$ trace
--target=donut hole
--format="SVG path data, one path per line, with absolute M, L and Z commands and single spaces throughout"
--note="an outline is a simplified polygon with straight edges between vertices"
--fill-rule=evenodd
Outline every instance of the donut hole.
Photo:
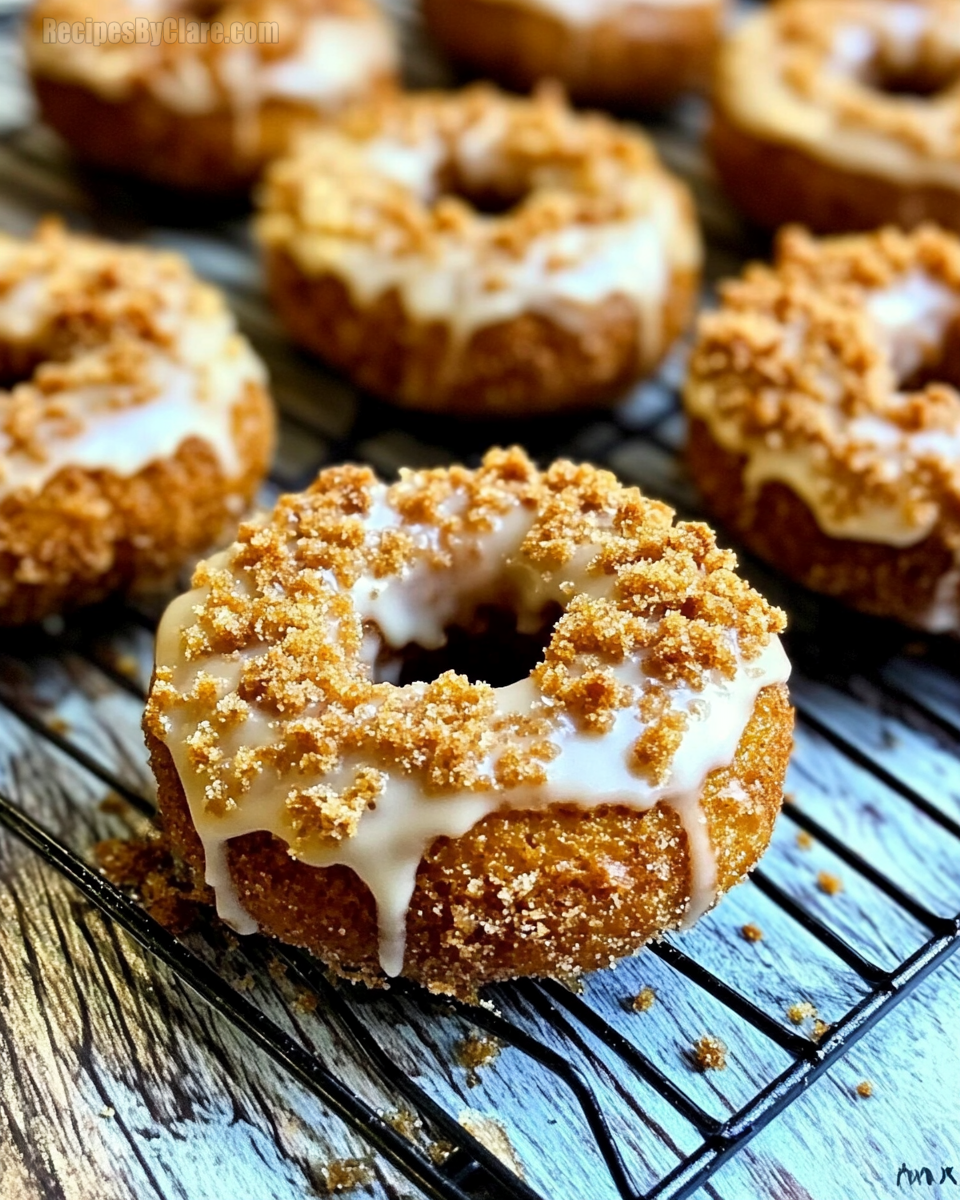
M 960 62 L 951 58 L 938 59 L 920 56 L 905 60 L 900 60 L 888 54 L 880 53 L 867 68 L 865 82 L 874 90 L 887 96 L 921 100 L 933 98 L 955 86 L 960 80 Z
M 542 659 L 557 620 L 563 611 L 559 604 L 549 603 L 541 612 L 537 626 L 531 629 L 528 621 L 520 622 L 515 608 L 505 603 L 485 603 L 445 630 L 446 644 L 436 649 L 428 649 L 412 644 L 379 660 L 376 673 L 402 686 L 414 682 L 431 682 L 447 671 L 464 675 L 474 683 L 485 682 L 494 687 L 505 687 L 526 677 Z

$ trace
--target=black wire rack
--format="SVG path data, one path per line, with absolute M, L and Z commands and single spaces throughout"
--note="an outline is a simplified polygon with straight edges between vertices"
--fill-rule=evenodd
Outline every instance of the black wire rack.
M 813 939 L 851 973 L 857 995 L 815 1041 L 781 1021 L 669 938 L 647 949 L 705 1000 L 722 1006 L 787 1059 L 787 1065 L 720 1119 L 591 1002 L 558 982 L 523 981 L 491 990 L 491 1007 L 471 1008 L 443 1002 L 467 1021 L 536 1064 L 572 1096 L 623 1200 L 678 1200 L 691 1195 L 960 946 L 960 914 L 945 915 L 873 862 L 869 853 L 788 797 L 782 819 L 810 836 L 922 931 L 910 951 L 883 965 L 857 945 L 856 929 L 840 932 L 806 899 L 758 868 L 752 883 L 800 935 Z M 310 956 L 254 937 L 246 943 L 248 959 L 263 970 L 278 956 L 289 976 L 311 990 L 387 1093 L 399 1097 L 447 1149 L 441 1162 L 408 1138 L 337 1075 L 316 1051 L 287 1031 L 193 947 L 153 920 L 139 903 L 89 865 L 84 855 L 0 789 L 0 825 L 22 841 L 357 1133 L 425 1195 L 440 1200 L 472 1200 L 501 1196 L 535 1200 L 540 1195 L 462 1126 L 456 1117 L 400 1065 L 366 1015 L 367 998 L 351 986 L 334 986 Z M 280 345 L 256 293 L 224 281 L 244 327 L 274 369 L 286 443 L 298 452 L 282 454 L 271 483 L 276 491 L 301 488 L 321 466 L 346 459 L 367 460 L 388 474 L 403 453 L 420 463 L 454 458 L 474 463 L 487 443 L 520 441 L 542 462 L 562 453 L 604 464 L 671 502 L 683 516 L 698 516 L 696 499 L 677 462 L 683 431 L 677 403 L 677 359 L 626 405 L 606 415 L 480 429 L 395 412 L 369 399 L 352 399 L 347 419 L 331 420 L 324 403 L 340 386 Z M 953 755 L 960 749 L 960 648 L 923 638 L 920 654 L 903 631 L 848 613 L 788 586 L 747 557 L 746 573 L 791 614 L 788 648 L 797 669 L 794 697 L 800 727 L 888 792 L 901 828 L 922 816 L 949 845 L 953 864 L 960 863 L 960 821 L 876 750 L 871 740 L 821 707 L 816 688 L 827 685 L 865 712 L 891 712 L 937 735 Z M 624 1075 L 653 1089 L 693 1133 L 693 1147 L 650 1185 L 638 1186 L 589 1071 L 556 1046 L 587 1034 Z M 144 689 L 104 652 L 97 632 L 119 620 L 152 632 L 154 616 L 129 604 L 58 628 L 0 636 L 0 653 L 18 661 L 77 654 L 140 702 Z M 41 706 L 0 675 L 0 708 L 143 815 L 153 818 L 153 798 L 47 718 Z M 694 183 L 708 230 L 713 275 L 734 270 L 748 250 L 725 209 L 714 207 L 686 127 L 666 126 L 656 132 L 665 157 Z M 0 174 L 0 203 L 9 188 L 17 205 L 37 213 L 70 203 L 59 164 L 17 129 L 3 139 L 10 179 Z M 202 272 L 213 250 L 250 258 L 243 226 L 225 223 L 186 245 Z M 115 191 L 111 182 L 99 199 L 115 212 L 135 211 L 143 197 Z M 414 1013 L 437 1003 L 402 983 L 391 992 Z M 96 210 L 81 212 L 81 220 L 115 232 Z M 510 1018 L 519 1006 L 536 1017 L 535 1024 Z M 384 455 L 382 445 L 398 436 L 400 449 Z M 143 225 L 127 222 L 126 232 L 142 237 Z M 549 1043 L 536 1029 L 553 1031 Z
M 487 1008 L 462 1009 L 472 1024 L 545 1068 L 574 1095 L 618 1192 L 626 1200 L 678 1200 L 691 1194 L 883 1018 L 960 944 L 960 916 L 938 916 L 834 833 L 788 800 L 785 815 L 924 928 L 924 942 L 892 968 L 877 965 L 759 868 L 751 877 L 756 888 L 851 970 L 863 984 L 862 996 L 815 1041 L 789 1028 L 670 941 L 655 943 L 647 949 L 789 1056 L 789 1065 L 724 1121 L 712 1116 L 582 997 L 560 983 L 526 981 L 495 990 L 513 993 L 560 1035 L 576 1026 L 589 1031 L 631 1072 L 655 1089 L 699 1135 L 700 1144 L 646 1191 L 635 1187 L 591 1082 L 582 1069 L 516 1023 Z M 112 884 L 7 795 L 0 793 L 0 823 L 73 883 L 87 899 L 122 928 L 363 1137 L 426 1195 L 443 1200 L 504 1196 L 533 1200 L 538 1195 L 467 1131 L 422 1086 L 404 1072 L 370 1030 L 354 988 L 333 986 L 310 956 L 285 947 L 278 955 L 291 975 L 310 988 L 345 1029 L 358 1054 L 452 1150 L 442 1164 L 433 1161 L 342 1082 L 317 1055 L 293 1038 L 189 947 L 150 917 L 136 901 Z M 799 720 L 894 792 L 908 821 L 910 808 L 924 814 L 960 847 L 960 824 L 828 722 L 804 699 L 797 700 Z M 149 818 L 154 813 L 151 800 L 45 720 L 31 705 L 0 687 L 0 705 Z M 143 699 L 141 687 L 70 632 L 37 633 L 26 640 L 26 653 L 82 653 L 127 691 Z M 675 411 L 667 406 L 643 433 L 652 445 L 672 454 L 671 430 L 676 431 Z M 952 738 L 960 737 L 960 729 L 941 708 L 928 707 L 914 689 L 906 701 Z M 836 639 L 825 652 L 823 634 L 816 636 L 816 657 L 838 658 Z M 261 966 L 277 949 L 263 943 L 250 951 Z M 806 654 L 803 632 L 790 643 L 795 658 Z M 399 991 L 411 1004 L 421 1003 L 416 989 L 401 985 Z M 890 701 L 903 705 L 903 692 L 885 684 Z M 139 624 L 150 627 L 152 621 L 139 610 L 127 610 Z M 349 456 L 350 444 L 330 447 L 334 458 Z M 367 437 L 373 428 L 370 413 L 360 424 Z M 25 653 L 21 636 L 15 653 Z

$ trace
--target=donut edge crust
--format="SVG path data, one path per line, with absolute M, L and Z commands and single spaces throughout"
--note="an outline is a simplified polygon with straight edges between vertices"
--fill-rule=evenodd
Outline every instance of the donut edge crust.
M 36 621 L 54 612 L 94 603 L 117 591 L 142 591 L 168 584 L 175 572 L 222 537 L 242 513 L 228 505 L 228 497 L 239 497 L 245 506 L 253 498 L 268 468 L 274 441 L 273 406 L 264 387 L 251 382 L 234 407 L 233 424 L 241 473 L 228 481 L 212 447 L 198 436 L 187 437 L 172 456 L 150 462 L 133 476 L 120 476 L 111 471 L 65 466 L 37 493 L 13 492 L 0 501 L 0 626 Z
M 960 192 L 943 186 L 902 183 L 885 175 L 848 171 L 794 145 L 757 136 L 733 120 L 724 109 L 722 95 L 717 92 L 706 146 L 725 192 L 747 218 L 770 229 L 797 222 L 820 234 L 868 231 L 890 223 L 909 229 L 929 221 L 960 234 Z M 756 186 L 757 178 L 763 180 L 763 187 Z
M 625 112 L 664 105 L 685 91 L 708 89 L 724 8 L 723 0 L 707 0 L 679 8 L 639 1 L 628 14 L 584 26 L 574 26 L 521 0 L 493 5 L 476 0 L 423 0 L 422 9 L 427 28 L 444 51 L 457 63 L 486 75 L 515 90 L 527 91 L 544 78 L 558 79 L 576 102 Z
M 132 175 L 164 186 L 214 197 L 224 197 L 245 193 L 252 187 L 266 163 L 285 151 L 297 128 L 317 120 L 317 113 L 307 105 L 277 97 L 267 97 L 257 113 L 247 118 L 225 109 L 204 113 L 180 113 L 164 104 L 141 84 L 136 86 L 129 98 L 117 101 L 106 99 L 79 83 L 56 80 L 31 71 L 31 79 L 43 120 L 66 141 L 77 157 L 94 166 Z M 238 148 L 235 127 L 238 119 L 258 122 L 257 149 L 253 154 Z M 372 82 L 366 96 L 372 99 L 395 90 L 391 76 Z
M 634 381 L 653 370 L 691 320 L 699 282 L 696 271 L 674 271 L 660 315 L 661 335 L 657 354 L 645 360 L 638 355 L 638 315 L 631 301 L 615 295 L 591 310 L 589 336 L 570 332 L 545 316 L 531 312 L 476 330 L 463 346 L 453 345 L 451 328 L 440 322 L 422 323 L 409 315 L 395 289 L 364 308 L 355 303 L 344 280 L 330 273 L 308 277 L 285 250 L 269 249 L 266 254 L 267 285 L 271 303 L 290 336 L 364 389 L 398 406 L 466 417 L 520 416 L 610 404 L 620 399 Z
M 909 626 L 923 628 L 920 619 L 933 602 L 937 585 L 954 564 L 955 556 L 938 526 L 927 538 L 913 546 L 901 547 L 833 537 L 822 531 L 809 507 L 792 489 L 779 482 L 766 482 L 755 496 L 748 497 L 743 486 L 744 457 L 727 450 L 714 440 L 704 420 L 690 419 L 686 457 L 690 471 L 712 513 L 756 555 L 802 585 L 872 615 L 896 619 Z
M 543 812 L 492 813 L 459 839 L 438 838 L 421 862 L 407 920 L 407 953 L 403 974 L 433 990 L 474 1003 L 482 985 L 521 976 L 568 978 L 612 964 L 680 923 L 688 898 L 689 858 L 680 820 L 670 807 L 661 804 L 645 813 L 612 805 L 586 811 L 562 805 Z M 228 862 L 242 905 L 267 933 L 312 952 L 336 975 L 377 987 L 386 984 L 378 965 L 376 912 L 370 892 L 347 867 L 313 868 L 291 858 L 281 840 L 260 832 L 228 843 Z M 731 765 L 707 776 L 702 801 L 718 864 L 718 896 L 743 879 L 765 851 L 783 798 L 783 785 L 792 745 L 793 712 L 785 685 L 772 685 L 760 693 Z M 160 814 L 171 845 L 202 882 L 204 854 L 169 749 L 147 731 L 151 767 L 157 779 Z M 749 797 L 746 802 L 731 795 L 731 785 L 739 783 Z M 472 879 L 483 879 L 482 889 L 464 887 Z

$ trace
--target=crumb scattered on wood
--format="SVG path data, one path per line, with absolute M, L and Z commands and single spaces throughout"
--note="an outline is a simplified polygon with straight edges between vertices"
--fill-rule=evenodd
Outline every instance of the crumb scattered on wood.
M 509 1169 L 521 1179 L 525 1179 L 525 1172 L 522 1163 L 513 1146 L 505 1128 L 500 1121 L 472 1109 L 468 1109 L 459 1114 L 459 1124 Z
M 632 1009 L 637 1012 L 646 1012 L 652 1007 L 656 1000 L 656 992 L 652 987 L 646 986 L 639 991 L 632 999 L 631 1004 Z
M 139 665 L 138 661 L 134 655 L 128 653 L 117 656 L 114 660 L 114 668 L 121 674 L 130 679 L 136 679 L 139 674 Z
M 100 802 L 98 807 L 101 812 L 112 815 L 126 815 L 128 807 L 127 803 L 116 791 L 109 791 Z
M 692 1050 L 692 1056 L 696 1065 L 701 1071 L 726 1069 L 728 1049 L 725 1043 L 720 1039 L 711 1035 L 705 1035 L 694 1043 Z
M 814 840 L 810 833 L 805 830 L 800 830 L 796 836 L 796 843 L 799 849 L 804 851 L 808 851 L 812 849 L 814 845 Z
M 436 1165 L 442 1165 L 450 1156 L 454 1152 L 455 1148 L 453 1144 L 443 1141 L 434 1141 L 429 1144 L 427 1148 L 427 1152 L 432 1162 Z
M 830 1029 L 830 1024 L 817 1017 L 813 1022 L 812 1028 L 810 1032 L 810 1036 L 813 1041 L 819 1042 Z
M 382 1113 L 383 1119 L 398 1133 L 411 1142 L 415 1142 L 419 1133 L 423 1127 L 423 1122 L 413 1111 L 407 1108 L 402 1107 Z
M 268 969 L 271 976 L 277 983 L 285 981 L 287 971 L 287 965 L 274 956 L 269 959 Z
M 479 1083 L 479 1070 L 495 1061 L 502 1049 L 501 1043 L 495 1038 L 477 1031 L 472 1031 L 456 1046 L 456 1060 L 468 1073 L 468 1085 L 472 1087 Z
M 821 891 L 828 895 L 832 896 L 841 893 L 844 889 L 843 883 L 839 876 L 826 871 L 819 871 L 817 878 L 817 884 Z
M 244 991 L 251 991 L 254 987 L 256 982 L 254 976 L 249 972 L 235 980 L 234 985 L 237 990 Z
M 115 1109 L 111 1106 L 108 1105 L 103 1107 L 98 1114 L 100 1118 L 107 1119 L 112 1119 L 115 1115 Z
M 753 943 L 763 940 L 764 935 L 762 930 L 756 923 L 747 923 L 742 926 L 740 932 L 744 940 Z
M 790 1005 L 786 1010 L 786 1014 L 791 1023 L 797 1026 L 802 1025 L 805 1020 L 817 1018 L 818 1014 L 816 1006 L 808 1001 L 799 1001 Z
M 371 1161 L 365 1158 L 344 1158 L 330 1160 L 323 1168 L 323 1179 L 327 1194 L 339 1193 L 367 1186 L 373 1181 L 374 1176 Z
M 61 735 L 65 735 L 69 733 L 71 729 L 69 722 L 61 716 L 54 716 L 49 719 L 47 723 L 48 729 L 57 734 Z
M 319 1000 L 316 994 L 306 989 L 301 989 L 294 1000 L 294 1004 L 298 1011 L 305 1014 L 314 1012 L 318 1006 Z
M 103 875 L 117 886 L 135 891 L 149 915 L 176 935 L 185 933 L 196 923 L 201 907 L 210 898 L 206 887 L 196 887 L 188 868 L 175 859 L 161 834 L 152 833 L 145 838 L 111 839 L 98 843 L 94 848 L 94 854 Z
M 868 1098 L 872 1096 L 874 1092 L 874 1088 L 871 1081 L 864 1079 L 858 1083 L 855 1090 L 858 1096 L 862 1098 Z

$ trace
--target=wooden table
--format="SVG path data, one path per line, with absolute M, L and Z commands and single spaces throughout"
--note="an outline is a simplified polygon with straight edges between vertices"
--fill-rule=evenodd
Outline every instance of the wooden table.
M 357 1195 L 412 1197 L 418 1192 L 342 1122 L 20 841 L 0 832 L 0 1200 L 282 1200 L 325 1193 L 333 1159 L 367 1158 L 372 1173 Z M 960 910 L 960 842 L 923 807 L 960 819 L 960 674 L 957 647 L 856 617 L 789 587 L 748 558 L 746 572 L 790 611 L 800 719 L 787 808 L 758 882 L 745 883 L 676 947 L 752 1001 L 790 1038 L 786 1008 L 806 999 L 831 1023 L 870 991 L 858 975 L 776 901 L 781 893 L 883 968 L 895 968 L 931 935 L 914 916 L 820 841 L 805 849 L 796 838 L 804 822 L 818 822 L 926 910 L 947 918 Z M 287 346 L 265 305 L 244 218 L 192 225 L 155 211 L 146 192 L 111 180 L 73 174 L 53 136 L 31 122 L 10 17 L 0 27 L 0 227 L 23 233 L 42 212 L 59 211 L 75 226 L 180 249 L 201 274 L 225 288 L 245 330 L 269 364 L 285 424 L 277 466 L 264 498 L 304 483 L 323 463 L 360 456 L 382 470 L 475 457 L 489 441 L 521 440 L 541 459 L 562 453 L 603 462 L 691 515 L 698 501 L 675 455 L 683 433 L 675 402 L 681 354 L 612 414 L 485 429 L 402 415 L 362 397 Z M 905 1194 L 951 1196 L 960 1173 L 960 962 L 943 960 L 904 1001 L 711 1178 L 700 1193 L 721 1200 L 863 1200 Z M 392 1113 L 405 1103 L 357 1051 L 341 1018 L 344 1007 L 433 1100 L 522 1170 L 533 1189 L 556 1200 L 613 1200 L 617 1193 L 575 1098 L 554 1073 L 511 1046 L 473 1076 L 458 1064 L 458 1047 L 474 1025 L 470 1015 L 411 995 L 338 996 L 306 991 L 258 941 L 241 945 L 213 927 L 186 939 L 238 992 L 311 1048 L 375 1110 Z M 89 859 L 95 841 L 146 827 L 137 800 L 152 793 L 138 724 L 151 653 L 150 613 L 118 605 L 47 628 L 0 638 L 0 790 Z M 493 999 L 506 1018 L 576 1068 L 592 1089 L 636 1189 L 649 1189 L 701 1141 L 690 1124 L 581 1018 L 589 1010 L 708 1114 L 726 1120 L 789 1065 L 790 1055 L 661 957 L 649 951 L 586 982 L 580 1017 L 550 1006 L 550 994 L 528 986 L 498 989 Z M 736 270 L 746 253 L 762 252 L 715 193 L 697 146 L 704 113 L 694 104 L 654 131 L 665 158 L 694 184 L 710 246 L 710 278 Z M 687 1050 L 704 1032 L 723 1037 L 731 1052 L 725 1072 L 696 1073 Z M 396 6 L 404 20 L 411 74 L 420 81 L 438 72 L 403 5 Z M 815 885 L 821 869 L 841 876 L 844 892 L 829 897 Z M 657 990 L 648 1012 L 633 1012 L 628 1001 L 645 985 Z M 764 940 L 750 943 L 738 932 L 746 921 L 760 925 Z M 866 1078 L 875 1090 L 866 1100 L 855 1089 Z

